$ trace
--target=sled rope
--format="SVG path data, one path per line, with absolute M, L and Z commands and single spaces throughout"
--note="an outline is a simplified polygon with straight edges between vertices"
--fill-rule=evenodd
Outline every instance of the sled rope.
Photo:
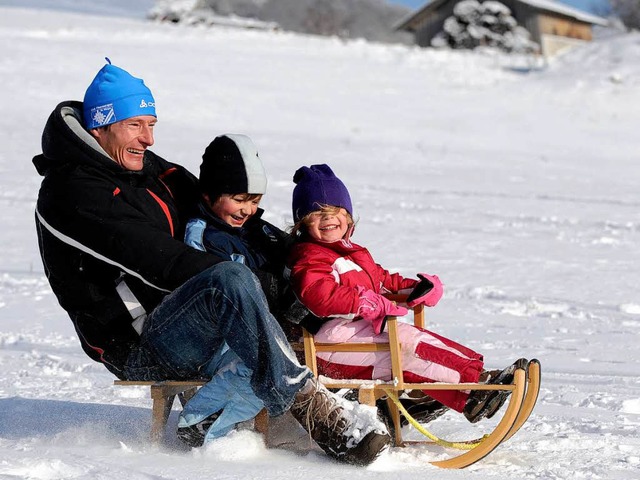
M 471 450 L 480 444 L 485 438 L 490 436 L 485 434 L 483 437 L 473 440 L 464 442 L 453 442 L 442 439 L 431 433 L 422 425 L 413 418 L 399 400 L 393 390 L 384 388 L 384 390 L 388 396 L 395 404 L 409 422 L 412 425 L 421 433 L 435 443 L 441 446 L 461 450 Z

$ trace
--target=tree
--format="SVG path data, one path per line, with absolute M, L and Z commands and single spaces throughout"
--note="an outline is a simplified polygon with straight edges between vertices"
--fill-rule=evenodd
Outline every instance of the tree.
M 640 29 L 640 0 L 611 0 L 611 4 L 613 12 L 618 15 L 618 16 L 625 26 L 630 29 Z
M 303 30 L 308 33 L 327 36 L 338 36 L 345 37 L 350 21 L 348 13 L 344 6 L 330 0 L 315 0 L 308 6 L 302 26 Z
M 525 28 L 518 25 L 511 13 L 510 9 L 500 2 L 490 0 L 481 3 L 476 0 L 463 0 L 455 5 L 453 15 L 445 20 L 442 31 L 433 38 L 432 45 L 436 47 L 449 46 L 453 48 L 472 49 L 481 46 L 495 47 L 507 52 L 531 53 L 539 50 L 539 46 L 534 42 L 530 40 L 530 34 Z
M 413 43 L 413 36 L 407 32 L 396 32 L 393 26 L 411 10 L 406 7 L 389 4 L 384 0 L 156 0 L 156 4 L 149 17 L 157 20 L 164 21 L 212 24 L 206 20 L 210 16 L 225 17 L 234 16 L 278 25 L 283 30 L 344 38 L 363 38 L 367 40 L 394 43 Z

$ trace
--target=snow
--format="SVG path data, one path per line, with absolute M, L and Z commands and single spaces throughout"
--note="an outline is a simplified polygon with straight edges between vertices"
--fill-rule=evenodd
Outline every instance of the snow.
M 351 480 L 372 477 L 386 479 L 432 476 L 442 479 L 640 479 L 640 346 L 640 303 L 638 296 L 640 253 L 640 170 L 637 165 L 640 88 L 640 35 L 636 33 L 602 39 L 527 74 L 515 60 L 493 54 L 426 50 L 272 32 L 150 24 L 139 15 L 122 16 L 124 2 L 116 2 L 116 15 L 78 7 L 79 12 L 21 7 L 0 2 L 0 107 L 0 156 L 2 217 L 0 275 L 0 479 L 273 479 L 290 478 Z M 542 392 L 532 418 L 519 433 L 484 460 L 463 471 L 439 471 L 428 462 L 448 457 L 450 453 L 429 445 L 391 449 L 366 469 L 339 465 L 318 453 L 265 448 L 257 433 L 239 430 L 203 449 L 188 451 L 175 440 L 169 429 L 164 447 L 149 445 L 150 402 L 146 389 L 114 387 L 111 374 L 83 354 L 71 325 L 49 289 L 38 254 L 33 214 L 40 179 L 30 161 L 38 151 L 45 119 L 60 100 L 79 99 L 106 57 L 144 80 L 155 93 L 159 115 L 154 151 L 197 172 L 203 149 L 219 133 L 245 133 L 255 140 L 268 173 L 267 219 L 283 227 L 289 225 L 293 171 L 304 164 L 328 162 L 350 188 L 358 221 L 354 240 L 369 247 L 380 264 L 404 274 L 437 273 L 446 285 L 443 301 L 428 313 L 429 327 L 484 353 L 489 368 L 504 366 L 521 356 L 539 358 L 543 366 Z M 475 438 L 491 428 L 493 420 L 470 426 L 459 415 L 447 414 L 428 427 L 447 439 Z M 177 409 L 169 419 L 172 429 L 177 421 Z

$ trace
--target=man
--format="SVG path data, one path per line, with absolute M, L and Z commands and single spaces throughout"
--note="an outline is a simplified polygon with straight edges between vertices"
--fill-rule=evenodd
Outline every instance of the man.
M 266 299 L 255 276 L 246 267 L 188 247 L 182 242 L 183 224 L 197 200 L 195 178 L 182 167 L 168 162 L 147 149 L 154 144 L 153 129 L 157 118 L 154 98 L 145 83 L 109 62 L 100 70 L 88 88 L 83 103 L 70 101 L 59 104 L 47 120 L 42 139 L 43 152 L 32 161 L 43 178 L 36 209 L 36 224 L 44 269 L 61 306 L 68 312 L 86 353 L 120 378 L 134 380 L 189 379 L 201 377 L 220 354 L 224 341 L 252 372 L 251 387 L 273 417 L 289 410 L 327 454 L 345 463 L 370 464 L 391 440 L 383 426 L 373 419 L 366 425 L 356 425 L 368 412 L 358 405 L 345 409 L 338 399 L 315 380 L 308 369 L 299 364 L 279 325 L 268 310 Z

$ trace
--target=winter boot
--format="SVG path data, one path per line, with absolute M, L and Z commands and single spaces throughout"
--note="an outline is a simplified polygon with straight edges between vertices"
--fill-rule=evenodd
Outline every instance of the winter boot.
M 424 394 L 423 396 L 415 398 L 401 398 L 400 400 L 403 405 L 409 414 L 417 421 L 424 424 L 431 422 L 445 413 L 450 409 L 436 400 Z M 408 420 L 403 416 L 401 416 L 402 425 L 408 424 Z
M 491 379 L 495 378 L 496 377 L 503 372 L 499 369 L 494 369 L 496 370 L 484 370 L 482 371 L 478 380 L 478 383 L 490 383 Z
M 414 391 L 422 394 L 419 396 L 402 396 L 399 400 L 402 405 L 407 411 L 417 422 L 425 424 L 434 420 L 447 412 L 450 409 L 436 400 L 426 395 L 419 391 Z M 384 416 L 388 417 L 391 422 L 391 418 L 386 399 L 381 399 L 376 402 L 380 412 Z M 401 425 L 405 427 L 409 422 L 402 412 L 400 412 Z M 386 420 L 385 424 L 389 425 Z
M 296 395 L 290 412 L 328 456 L 345 463 L 360 465 L 368 465 L 388 446 L 391 440 L 387 431 L 383 424 L 376 419 L 374 414 L 358 403 L 345 401 L 329 391 L 314 378 L 310 378 L 303 387 Z
M 204 443 L 205 436 L 210 428 L 223 411 L 219 411 L 209 416 L 200 422 L 186 427 L 179 427 L 177 430 L 177 437 L 184 443 L 193 448 L 201 447 Z
M 506 401 L 511 392 L 498 390 L 474 390 L 468 398 L 464 408 L 463 413 L 469 422 L 475 423 L 485 418 L 489 418 L 493 417 Z M 484 383 L 505 385 L 513 383 L 514 373 L 519 368 L 526 368 L 528 360 L 521 358 L 508 367 L 498 373 L 494 371 L 487 372 L 488 381 Z

